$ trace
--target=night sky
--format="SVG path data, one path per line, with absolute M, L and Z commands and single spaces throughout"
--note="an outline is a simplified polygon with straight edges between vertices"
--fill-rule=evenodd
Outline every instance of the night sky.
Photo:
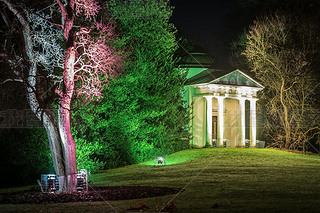
M 209 1 L 197 0 L 175 0 L 171 1 L 171 5 L 175 7 L 172 18 L 171 20 L 178 29 L 180 34 L 181 34 L 188 39 L 196 43 L 196 51 L 206 51 L 214 58 L 220 61 L 226 61 L 230 55 L 230 43 L 233 37 L 235 38 L 239 32 L 239 27 L 236 29 L 232 29 L 236 22 L 242 21 L 234 14 L 237 7 L 235 0 L 213 0 Z

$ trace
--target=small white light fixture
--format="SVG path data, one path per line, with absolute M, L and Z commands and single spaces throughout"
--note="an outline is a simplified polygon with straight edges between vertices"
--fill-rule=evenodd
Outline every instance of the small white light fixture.
M 88 191 L 88 174 L 86 169 L 81 169 L 79 173 L 77 175 L 77 183 L 76 187 L 78 192 L 87 191 Z
M 161 166 L 165 165 L 166 162 L 165 157 L 161 156 L 160 156 L 156 158 L 155 161 L 156 166 Z

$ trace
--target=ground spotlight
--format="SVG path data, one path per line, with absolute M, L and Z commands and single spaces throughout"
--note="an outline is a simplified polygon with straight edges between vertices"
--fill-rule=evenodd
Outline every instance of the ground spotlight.
M 166 162 L 165 157 L 161 156 L 160 156 L 155 159 L 156 165 L 156 166 L 160 166 L 165 165 Z

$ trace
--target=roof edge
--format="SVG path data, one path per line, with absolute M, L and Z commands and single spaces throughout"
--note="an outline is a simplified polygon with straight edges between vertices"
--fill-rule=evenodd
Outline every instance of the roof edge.
M 226 76 L 231 74 L 232 73 L 237 71 L 239 72 L 246 77 L 255 83 L 260 87 L 263 89 L 265 87 L 263 86 L 251 77 L 242 71 L 238 69 L 236 69 L 228 73 L 213 80 L 207 83 L 209 84 L 213 82 L 214 81 L 216 81 Z

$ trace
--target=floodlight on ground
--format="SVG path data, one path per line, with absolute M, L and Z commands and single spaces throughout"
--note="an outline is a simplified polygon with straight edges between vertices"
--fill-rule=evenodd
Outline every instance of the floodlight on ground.
M 166 162 L 165 157 L 161 156 L 160 156 L 156 158 L 155 161 L 156 166 L 160 166 L 165 165 Z
M 59 188 L 59 182 L 57 176 L 54 174 L 45 174 L 41 175 L 41 180 L 40 182 L 42 186 L 42 191 L 48 193 L 55 193 Z
M 77 191 L 81 192 L 82 191 L 88 191 L 88 179 L 87 170 L 85 169 L 81 169 L 79 173 L 77 175 L 77 186 L 76 184 Z
M 53 174 L 42 174 L 41 177 L 41 181 L 38 180 L 38 183 L 40 187 L 42 192 L 49 193 L 54 193 L 59 191 L 59 186 L 60 182 L 62 184 L 65 182 L 66 176 L 60 176 Z M 86 169 L 81 169 L 79 173 L 77 175 L 77 181 L 76 188 L 78 192 L 88 191 L 88 174 Z
M 250 147 L 250 140 L 249 139 L 245 139 L 245 147 L 248 148 Z
M 216 139 L 212 139 L 212 147 L 217 147 Z

